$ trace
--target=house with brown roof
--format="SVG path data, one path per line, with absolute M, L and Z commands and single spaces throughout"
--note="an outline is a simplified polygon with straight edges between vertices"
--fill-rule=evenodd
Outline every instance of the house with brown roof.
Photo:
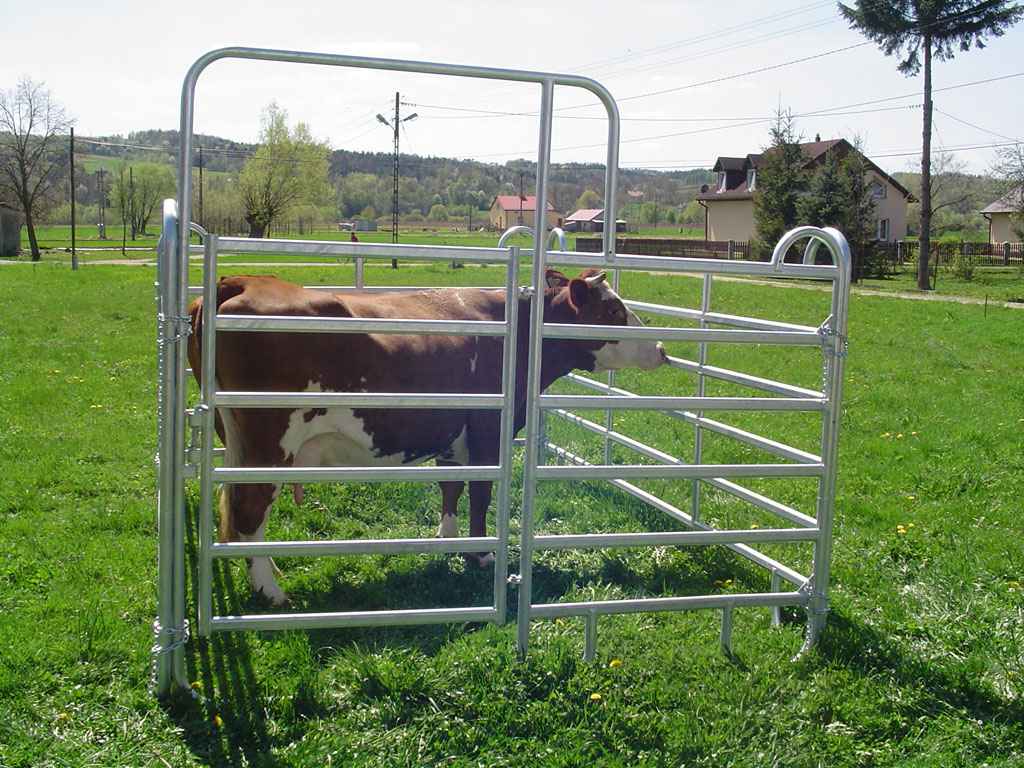
M 727 241 L 748 242 L 755 233 L 754 206 L 753 200 L 757 193 L 757 171 L 764 163 L 764 153 L 759 153 L 738 157 L 719 157 L 712 171 L 717 174 L 717 183 L 703 190 L 696 199 L 704 206 L 706 214 L 706 239 L 713 241 Z M 905 240 L 907 232 L 907 204 L 916 200 L 911 193 L 869 159 L 865 157 L 875 205 L 875 239 L 885 242 Z M 842 156 L 857 149 L 845 139 L 819 140 L 800 145 L 806 159 L 802 171 L 809 172 L 824 161 L 828 152 L 838 152 Z
M 510 227 L 521 225 L 534 227 L 536 211 L 536 196 L 497 195 L 492 203 L 490 209 L 490 224 L 492 228 L 504 230 Z M 547 205 L 546 229 L 562 226 L 562 218 L 555 210 L 549 201 Z
M 1021 231 L 1024 227 L 1024 186 L 1016 188 L 1005 194 L 988 206 L 979 212 L 989 221 L 989 243 L 1022 242 Z

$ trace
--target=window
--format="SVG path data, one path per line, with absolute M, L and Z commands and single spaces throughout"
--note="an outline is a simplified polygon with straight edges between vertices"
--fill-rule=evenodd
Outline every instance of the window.
M 720 193 L 725 192 L 727 188 L 727 173 L 724 171 L 720 171 L 718 175 L 718 187 L 717 192 Z
M 889 238 L 889 219 L 878 219 L 876 227 L 876 240 L 884 242 L 888 242 Z
M 884 184 L 877 180 L 873 180 L 871 185 L 872 197 L 876 199 L 885 198 L 886 196 L 886 188 Z
M 747 172 L 747 187 L 748 191 L 754 191 L 756 186 L 756 169 L 749 169 Z

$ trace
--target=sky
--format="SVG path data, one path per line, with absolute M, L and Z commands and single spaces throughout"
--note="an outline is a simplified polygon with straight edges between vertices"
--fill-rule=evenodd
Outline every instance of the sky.
M 182 84 L 191 65 L 210 50 L 236 46 L 582 75 L 600 82 L 614 97 L 621 115 L 620 167 L 664 170 L 710 168 L 718 157 L 760 152 L 768 143 L 770 125 L 779 110 L 791 112 L 803 139 L 859 138 L 868 156 L 888 172 L 912 170 L 921 155 L 922 79 L 899 74 L 897 57 L 888 57 L 842 20 L 832 0 L 741 0 L 519 1 L 499 4 L 445 0 L 429 2 L 317 0 L 144 3 L 109 0 L 92 6 L 66 0 L 0 1 L 0 89 L 11 90 L 22 76 L 42 81 L 75 122 L 77 136 L 106 136 L 179 127 Z M 501 163 L 518 158 L 537 160 L 540 87 L 535 84 L 224 58 L 209 65 L 197 79 L 194 131 L 244 142 L 257 142 L 262 114 L 272 101 L 287 112 L 289 124 L 307 123 L 314 137 L 335 149 L 391 153 L 394 133 L 374 117 L 394 118 L 396 92 L 400 94 L 400 152 Z M 947 151 L 966 173 L 988 173 L 998 146 L 1024 139 L 1024 21 L 999 38 L 934 66 L 934 151 Z M 608 126 L 605 110 L 586 89 L 559 86 L 555 90 L 551 162 L 605 162 Z

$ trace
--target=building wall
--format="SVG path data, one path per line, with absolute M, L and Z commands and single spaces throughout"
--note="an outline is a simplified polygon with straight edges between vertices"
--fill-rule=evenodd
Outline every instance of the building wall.
M 535 220 L 535 210 L 522 210 L 522 219 L 520 223 L 520 213 L 518 209 L 507 211 L 497 204 L 490 209 L 490 223 L 493 227 L 504 230 L 520 224 L 533 228 Z M 562 225 L 562 218 L 556 211 L 548 211 L 547 216 L 547 229 Z
M 1006 213 L 994 213 L 989 215 L 991 220 L 990 237 L 990 242 L 994 243 L 1013 242 L 1021 242 L 1021 240 L 1013 229 L 1010 218 L 1010 214 Z
M 874 198 L 875 204 L 874 220 L 888 219 L 889 224 L 887 242 L 905 241 L 907 236 L 907 199 L 893 187 L 877 177 L 871 177 L 885 185 L 886 196 L 881 198 Z
M 733 240 L 739 242 L 748 242 L 754 234 L 754 214 L 753 201 L 749 199 L 734 200 L 706 201 L 708 212 L 708 222 L 706 239 L 716 241 L 724 241 Z
M 16 210 L 5 205 L 0 205 L 0 257 L 16 257 L 21 249 L 21 216 Z

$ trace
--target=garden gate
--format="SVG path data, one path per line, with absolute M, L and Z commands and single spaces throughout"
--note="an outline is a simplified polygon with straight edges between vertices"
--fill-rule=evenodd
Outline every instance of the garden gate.
M 554 86 L 581 87 L 596 96 L 608 112 L 606 219 L 614 221 L 619 137 L 618 106 L 604 87 L 588 78 L 523 71 L 231 47 L 210 52 L 192 66 L 183 83 L 178 201 L 165 201 L 157 280 L 159 369 L 158 544 L 158 614 L 154 624 L 154 690 L 164 696 L 174 686 L 189 687 L 183 653 L 190 634 L 186 558 L 186 480 L 198 478 L 197 575 L 191 588 L 200 636 L 215 631 L 487 621 L 504 623 L 507 589 L 518 587 L 518 647 L 526 652 L 531 619 L 585 616 L 585 656 L 594 656 L 598 615 L 714 607 L 722 611 L 722 643 L 728 648 L 734 607 L 800 605 L 808 611 L 807 648 L 825 623 L 850 265 L 847 243 L 837 231 L 803 228 L 787 234 L 768 263 L 616 255 L 613 232 L 605 233 L 603 254 L 548 252 L 545 222 L 538 223 L 532 256 L 530 286 L 543 285 L 547 266 L 598 267 L 610 271 L 617 289 L 621 270 L 697 275 L 704 279 L 700 309 L 626 301 L 633 309 L 697 327 L 609 328 L 546 325 L 535 301 L 531 310 L 519 571 L 509 576 L 509 512 L 512 483 L 512 404 L 517 300 L 519 291 L 519 248 L 462 248 L 219 237 L 190 223 L 194 93 L 198 76 L 215 60 L 234 58 L 401 71 L 532 83 L 540 86 L 537 200 L 547 200 Z M 224 254 L 327 255 L 355 259 L 355 291 L 370 290 L 362 281 L 365 258 L 505 264 L 506 319 L 495 323 L 434 321 L 232 317 L 206 314 L 200 402 L 188 407 L 186 341 L 191 329 L 186 309 L 190 293 L 203 293 L 206 307 L 214 306 L 218 256 Z M 504 388 L 499 395 L 391 395 L 379 393 L 250 393 L 215 391 L 215 341 L 217 328 L 234 331 L 444 333 L 497 336 L 504 339 Z M 219 466 L 213 442 L 216 407 L 445 407 L 502 409 L 500 460 L 494 467 L 306 468 L 244 468 Z M 215 482 L 432 481 L 445 479 L 496 481 L 496 535 L 482 538 L 214 543 L 212 518 Z M 219 616 L 213 614 L 212 573 L 214 559 L 260 556 L 301 556 L 462 552 L 495 550 L 496 558 L 491 605 L 419 610 Z M 547 550 L 633 546 L 702 546 L 723 545 L 771 572 L 771 591 L 752 594 L 715 594 L 628 600 L 533 604 L 532 587 L 536 553 Z M 671 366 L 695 381 L 692 396 L 640 396 L 617 387 L 612 373 L 603 381 L 576 375 L 569 380 L 598 394 L 541 394 L 539 384 L 541 339 L 566 338 L 651 338 L 697 345 L 696 360 L 671 356 Z M 538 481 L 604 479 L 691 530 L 550 536 L 535 532 Z M 809 278 L 828 282 L 832 299 L 829 314 L 816 327 L 712 312 L 712 277 Z M 708 348 L 715 344 L 811 347 L 822 352 L 821 389 L 797 386 L 707 364 Z M 821 415 L 820 450 L 806 451 L 704 415 L 714 411 L 753 413 L 797 412 Z M 693 427 L 692 456 L 685 460 L 616 431 L 612 411 L 652 411 Z M 716 530 L 701 516 L 702 486 L 711 487 L 788 523 L 789 527 Z M 811 478 L 817 486 L 812 514 L 739 484 L 739 478 Z M 547 436 L 545 413 L 597 434 L 604 444 L 604 463 L 593 463 Z M 783 463 L 704 463 L 703 436 L 713 434 L 768 453 Z M 757 548 L 777 542 L 810 543 L 814 549 L 809 577 Z M 690 512 L 632 482 L 640 478 L 684 480 L 692 485 Z M 708 395 L 709 382 L 726 382 L 761 394 L 745 397 Z M 202 252 L 202 288 L 188 288 L 190 255 Z M 614 446 L 625 447 L 650 463 L 612 464 Z M 575 410 L 606 410 L 604 426 L 575 414 Z M 784 258 L 799 243 L 804 258 L 792 264 Z M 200 234 L 202 246 L 190 245 L 192 231 Z M 546 465 L 546 456 L 557 456 L 559 465 Z M 831 259 L 820 262 L 822 244 Z M 798 589 L 782 591 L 783 581 Z

